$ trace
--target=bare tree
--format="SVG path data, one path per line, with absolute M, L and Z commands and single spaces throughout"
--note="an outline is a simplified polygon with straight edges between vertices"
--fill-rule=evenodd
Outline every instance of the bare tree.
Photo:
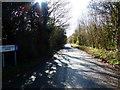
M 54 24 L 52 25 L 61 26 L 63 28 L 67 28 L 65 27 L 69 25 L 69 23 L 70 15 L 68 15 L 70 10 L 69 2 L 65 0 L 56 0 L 54 1 L 50 0 L 46 3 L 48 3 L 49 11 L 50 20 L 49 18 L 50 22 L 50 23 Z

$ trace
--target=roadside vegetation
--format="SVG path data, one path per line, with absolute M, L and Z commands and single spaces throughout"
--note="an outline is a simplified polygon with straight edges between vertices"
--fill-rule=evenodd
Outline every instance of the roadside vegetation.
M 5 81 L 13 78 L 16 77 L 17 74 L 20 74 L 28 70 L 30 70 L 34 67 L 36 67 L 42 65 L 49 60 L 51 60 L 50 58 L 52 57 L 54 53 L 61 49 L 66 43 L 67 38 L 65 34 L 65 29 L 67 25 L 67 24 L 65 20 L 61 20 L 61 16 L 63 18 L 65 18 L 67 13 L 64 9 L 66 7 L 62 7 L 62 5 L 67 5 L 67 3 L 61 0 L 55 1 L 57 2 L 41 2 L 41 4 L 40 6 L 38 2 L 35 3 L 31 2 L 3 2 L 2 5 L 2 22 L 2 45 L 16 45 L 18 46 L 17 57 L 17 66 L 14 65 L 14 52 L 5 52 L 5 67 L 3 67 L 2 71 L 3 77 L 3 81 Z M 57 14 L 58 12 L 59 14 L 59 15 Z M 48 6 L 49 4 L 49 8 Z M 53 14 L 54 12 L 54 16 Z
M 120 64 L 120 22 L 119 24 L 120 20 L 120 2 L 99 2 L 94 0 L 92 1 L 91 1 L 88 7 L 89 7 L 89 15 L 87 15 L 84 19 L 84 17 L 77 22 L 79 22 L 78 27 L 73 35 L 72 35 L 68 38 L 68 42 L 72 44 L 73 47 L 77 47 L 95 56 L 95 57 L 103 59 L 104 62 L 109 62 L 113 64 Z
M 120 61 L 117 59 L 116 58 L 116 52 L 114 51 L 108 51 L 104 49 L 103 51 L 103 49 L 99 49 L 86 46 L 82 45 L 71 44 L 72 47 L 78 48 L 82 50 L 87 52 L 88 53 L 93 55 L 94 57 L 95 55 L 95 58 L 103 59 L 101 60 L 106 63 L 106 62 L 110 63 L 114 65 L 120 65 Z

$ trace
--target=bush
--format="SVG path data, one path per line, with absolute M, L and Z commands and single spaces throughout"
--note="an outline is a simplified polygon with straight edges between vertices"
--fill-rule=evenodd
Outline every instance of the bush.
M 50 50 L 53 54 L 54 53 L 59 50 L 64 46 L 65 43 L 66 45 L 66 40 L 67 40 L 63 29 L 59 27 L 55 27 L 54 31 L 53 29 L 50 35 L 49 44 L 50 42 Z

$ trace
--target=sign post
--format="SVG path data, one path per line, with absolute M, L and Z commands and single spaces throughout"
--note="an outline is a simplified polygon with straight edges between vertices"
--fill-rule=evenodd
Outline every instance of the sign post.
M 16 50 L 15 53 L 15 65 L 17 65 L 17 61 Z
M 2 60 L 3 68 L 5 66 L 4 55 L 4 53 L 2 53 Z
M 16 51 L 15 52 L 15 59 L 14 57 L 15 61 L 15 65 L 17 65 L 17 59 L 16 50 L 18 50 L 18 46 L 14 45 L 2 45 L 4 46 L 0 46 L 0 52 L 2 52 L 2 63 L 4 68 L 5 66 L 5 61 L 4 52 Z

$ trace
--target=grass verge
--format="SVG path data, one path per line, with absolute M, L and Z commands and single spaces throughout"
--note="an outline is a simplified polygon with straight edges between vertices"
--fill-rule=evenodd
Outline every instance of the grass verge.
M 94 48 L 81 45 L 71 44 L 72 47 L 78 48 L 84 51 L 86 51 L 86 52 L 95 56 L 95 58 L 97 58 L 101 59 L 105 62 L 112 63 L 110 64 L 116 65 L 120 65 L 120 59 L 119 61 L 116 57 L 116 52 L 114 51 L 109 51 L 101 49 Z

